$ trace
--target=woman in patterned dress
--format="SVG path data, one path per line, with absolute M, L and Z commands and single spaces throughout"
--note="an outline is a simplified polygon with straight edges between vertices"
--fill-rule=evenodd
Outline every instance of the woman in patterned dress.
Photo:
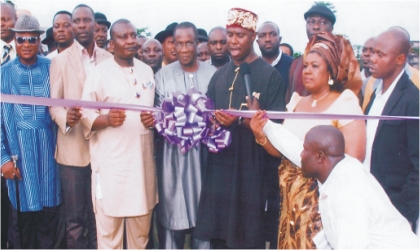
M 341 36 L 335 36 L 330 33 L 321 33 L 313 36 L 307 46 L 304 56 L 304 68 L 302 74 L 303 85 L 312 94 L 302 97 L 294 93 L 287 107 L 288 112 L 303 112 L 363 115 L 356 93 L 348 89 L 350 85 L 357 84 L 361 85 L 361 81 L 358 63 L 353 53 L 350 43 Z M 270 140 L 279 140 L 283 138 L 267 138 L 263 131 L 267 119 L 255 116 L 251 122 L 251 127 L 258 143 L 264 147 L 272 156 L 282 157 L 283 159 L 278 171 L 279 177 L 281 203 L 280 208 L 280 217 L 278 237 L 278 248 L 316 248 L 313 238 L 323 229 L 318 208 L 318 184 L 316 179 L 304 178 L 300 169 L 271 145 Z M 337 127 L 344 135 L 346 142 L 346 153 L 362 161 L 365 157 L 366 131 L 364 120 L 308 120 L 286 119 L 283 124 L 277 126 L 283 126 L 291 131 L 303 141 L 306 133 L 312 128 L 318 125 L 331 125 Z

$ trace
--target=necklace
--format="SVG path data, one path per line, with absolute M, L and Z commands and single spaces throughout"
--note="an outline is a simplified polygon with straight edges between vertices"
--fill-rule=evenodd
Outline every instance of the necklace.
M 231 108 L 232 98 L 233 91 L 234 89 L 234 85 L 236 81 L 240 68 L 241 67 L 237 67 L 235 70 L 235 74 L 236 72 L 234 79 L 230 88 L 228 89 L 230 93 L 229 105 L 229 109 Z
M 317 100 L 313 98 L 312 94 L 311 97 L 313 100 L 312 104 L 311 105 L 312 107 L 316 107 L 319 102 L 320 101 L 324 99 L 330 92 L 329 90 L 326 94 Z

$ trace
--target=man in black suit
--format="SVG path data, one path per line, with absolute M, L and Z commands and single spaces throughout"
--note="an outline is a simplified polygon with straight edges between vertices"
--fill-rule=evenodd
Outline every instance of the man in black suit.
M 280 47 L 281 39 L 279 27 L 275 23 L 271 22 L 265 22 L 260 26 L 258 30 L 257 43 L 260 49 L 262 55 L 262 59 L 273 66 L 280 74 L 283 81 L 282 87 L 281 94 L 284 94 L 283 99 L 285 96 L 287 91 L 287 87 L 289 82 L 289 74 L 290 66 L 293 60 L 293 58 L 284 53 L 281 52 Z
M 417 220 L 419 213 L 419 120 L 401 120 L 389 121 L 367 120 L 367 139 L 366 156 L 364 164 L 377 179 L 384 189 L 394 205 L 407 220 L 413 223 Z M 404 70 L 405 63 L 410 49 L 409 36 L 405 30 L 396 26 L 384 32 L 375 38 L 371 60 L 370 71 L 374 77 L 383 79 L 370 98 L 370 102 L 366 108 L 365 114 L 374 115 L 405 116 L 419 116 L 419 91 L 410 79 Z

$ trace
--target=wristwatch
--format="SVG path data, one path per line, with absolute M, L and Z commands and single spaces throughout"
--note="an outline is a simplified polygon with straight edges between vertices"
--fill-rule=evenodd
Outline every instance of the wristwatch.
M 72 127 L 71 127 L 67 125 L 66 124 L 65 134 L 71 133 L 70 132 L 72 129 Z
M 244 118 L 243 117 L 239 117 L 238 122 L 238 126 L 241 126 L 243 123 L 244 122 Z

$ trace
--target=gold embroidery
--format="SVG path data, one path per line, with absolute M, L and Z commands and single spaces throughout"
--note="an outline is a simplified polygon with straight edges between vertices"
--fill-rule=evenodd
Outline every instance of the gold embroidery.
M 229 89 L 230 93 L 229 108 L 229 109 L 231 108 L 232 98 L 234 87 L 234 85 L 236 81 L 237 77 L 239 73 L 239 69 L 241 68 L 237 67 L 235 70 L 235 72 L 236 74 L 231 86 Z

